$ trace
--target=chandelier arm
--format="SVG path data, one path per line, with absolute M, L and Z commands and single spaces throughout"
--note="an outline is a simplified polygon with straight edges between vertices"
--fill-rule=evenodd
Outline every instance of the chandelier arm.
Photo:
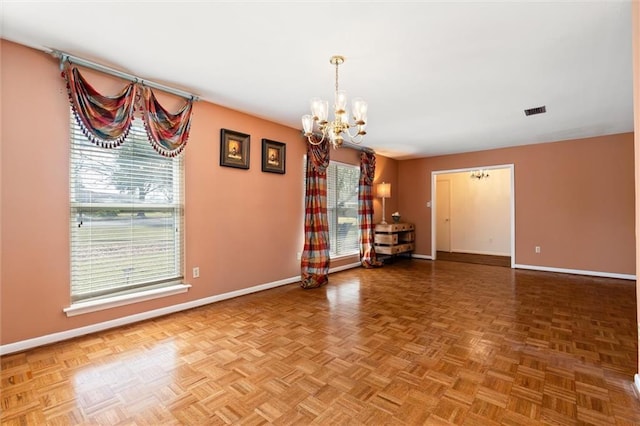
M 343 131 L 348 135 L 352 142 L 358 144 L 362 142 L 365 136 L 359 133 L 353 134 L 349 131 L 349 128 L 347 128 Z M 358 125 L 349 125 L 350 128 L 356 127 Z
M 313 140 L 313 136 L 316 136 L 313 134 L 307 137 L 308 141 L 310 144 L 315 146 L 319 145 L 323 143 L 325 139 L 325 132 L 322 132 L 322 137 L 319 141 L 315 142 Z
M 364 139 L 363 135 L 362 135 L 359 134 L 354 137 L 353 138 L 350 134 L 350 142 L 354 144 L 358 145 L 363 142 L 363 138 Z
M 357 133 L 354 135 L 350 132 L 350 128 L 355 127 L 351 125 L 348 125 L 350 126 L 346 128 L 342 131 L 350 137 L 348 138 L 354 139 L 354 138 L 359 135 Z

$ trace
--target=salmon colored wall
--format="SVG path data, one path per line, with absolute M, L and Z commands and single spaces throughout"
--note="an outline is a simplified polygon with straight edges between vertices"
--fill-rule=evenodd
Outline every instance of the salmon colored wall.
M 391 193 L 391 197 L 385 200 L 385 209 L 387 222 L 392 222 L 391 214 L 397 211 L 400 213 L 403 221 L 407 219 L 404 214 L 398 207 L 398 202 L 400 194 L 400 188 L 398 184 L 398 161 L 390 159 L 380 156 L 376 156 L 376 168 L 373 191 L 374 201 L 374 223 L 379 223 L 382 219 L 382 199 L 377 197 L 376 190 L 376 184 L 384 182 L 390 183 Z
M 58 61 L 42 52 L 1 40 L 2 133 L 1 146 L 1 268 L 0 299 L 1 345 L 86 326 L 242 289 L 298 277 L 301 264 L 296 255 L 303 247 L 302 161 L 306 148 L 300 131 L 202 101 L 194 105 L 190 138 L 185 153 L 185 270 L 188 282 L 193 286 L 187 293 L 67 318 L 62 309 L 70 305 L 69 286 L 69 108 L 64 80 L 60 76 Z M 250 169 L 244 170 L 219 166 L 220 128 L 251 134 Z M 266 138 L 286 143 L 286 175 L 263 173 L 261 169 L 261 138 Z M 123 87 L 123 82 L 89 70 L 82 70 L 90 83 L 103 93 L 115 93 Z M 330 153 L 333 160 L 359 164 L 359 154 L 355 150 L 344 148 Z M 168 110 L 176 110 L 183 100 L 159 92 L 159 100 Z M 332 268 L 358 261 L 355 256 L 332 263 Z M 191 269 L 197 265 L 200 269 L 200 278 L 191 279 Z M 395 160 L 381 160 L 382 165 Z
M 515 194 L 515 264 L 610 273 L 635 275 L 634 200 L 634 180 L 633 133 L 600 137 L 436 157 L 401 161 L 399 167 L 399 184 L 402 189 L 399 205 L 409 220 L 416 223 L 416 254 L 431 256 L 431 209 L 425 205 L 431 198 L 431 171 L 486 167 L 493 165 L 514 164 Z M 541 254 L 534 254 L 534 246 L 541 246 Z

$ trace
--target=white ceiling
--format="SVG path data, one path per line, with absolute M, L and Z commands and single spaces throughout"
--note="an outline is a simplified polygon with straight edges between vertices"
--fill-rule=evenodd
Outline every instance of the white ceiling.
M 192 92 L 204 100 L 262 117 L 301 130 L 300 117 L 309 111 L 309 98 L 316 96 L 333 101 L 334 69 L 328 59 L 335 54 L 345 55 L 346 61 L 340 68 L 340 86 L 351 97 L 362 96 L 369 104 L 369 123 L 364 144 L 382 155 L 402 159 L 553 141 L 633 131 L 631 19 L 631 1 L 477 2 L 279 2 L 41 1 L 1 1 L 1 37 L 32 47 L 61 50 L 154 81 Z M 547 105 L 547 114 L 525 117 L 523 109 Z

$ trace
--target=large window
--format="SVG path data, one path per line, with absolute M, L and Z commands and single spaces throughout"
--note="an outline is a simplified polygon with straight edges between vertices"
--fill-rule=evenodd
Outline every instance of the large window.
M 355 254 L 359 253 L 358 198 L 359 167 L 334 162 L 330 162 L 327 172 L 327 208 L 330 236 L 330 253 L 331 257 Z
M 70 199 L 71 203 L 71 297 L 74 302 L 165 286 L 182 278 L 183 202 L 183 166 L 181 156 L 170 158 L 159 155 L 148 142 L 142 121 L 136 118 L 125 142 L 117 148 L 107 149 L 96 146 L 85 137 L 72 116 L 71 123 Z
M 358 202 L 358 187 L 360 167 L 331 161 L 327 170 L 327 210 L 330 239 L 330 257 L 334 257 L 359 254 Z M 305 172 L 306 177 L 306 157 L 305 159 Z

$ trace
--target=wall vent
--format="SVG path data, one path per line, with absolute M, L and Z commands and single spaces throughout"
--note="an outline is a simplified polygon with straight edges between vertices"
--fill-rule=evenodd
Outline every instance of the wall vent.
M 537 114 L 546 113 L 546 106 L 535 107 L 537 108 L 525 109 L 524 112 L 527 117 L 528 116 Z

